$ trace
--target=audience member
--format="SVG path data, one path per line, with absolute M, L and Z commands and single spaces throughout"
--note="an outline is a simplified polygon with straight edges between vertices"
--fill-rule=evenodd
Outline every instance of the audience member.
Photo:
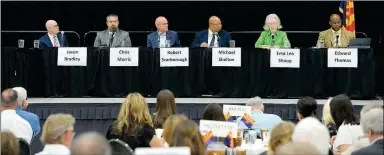
M 169 116 L 176 114 L 176 109 L 175 98 L 173 94 L 170 90 L 161 90 L 157 95 L 156 107 L 156 111 L 153 115 L 153 120 L 154 128 L 162 128 L 165 121 Z
M 13 134 L 12 132 L 1 132 L 1 155 L 19 155 L 19 144 L 17 139 Z
M 138 147 L 164 147 L 164 142 L 156 136 L 155 130 L 152 125 L 152 121 L 151 117 L 149 113 L 148 106 L 146 101 L 142 95 L 138 93 L 130 93 L 125 99 L 122 104 L 118 116 L 117 120 L 112 123 L 109 127 L 106 135 L 107 139 L 119 139 L 123 141 L 129 145 L 133 150 Z
M 176 127 L 173 134 L 173 139 L 170 145 L 171 146 L 175 147 L 180 146 L 186 146 L 190 147 L 191 151 L 191 155 L 203 155 L 206 153 L 206 149 L 204 145 L 202 137 L 200 133 L 198 125 L 193 121 L 191 120 L 182 120 Z
M 83 133 L 74 140 L 72 144 L 71 151 L 71 155 L 112 155 L 112 150 L 105 137 L 96 132 L 85 132 L 87 133 Z
M 173 143 L 172 142 L 173 136 L 172 138 L 175 128 L 181 121 L 188 120 L 188 118 L 184 115 L 173 115 L 169 117 L 168 117 L 163 126 L 164 131 L 163 132 L 163 139 L 169 144 Z
M 321 154 L 316 147 L 309 143 L 301 142 L 290 142 L 285 144 L 284 144 L 277 148 L 276 153 L 278 155 L 282 155 L 286 154 L 291 155 L 310 155 Z
M 264 111 L 264 106 L 261 98 L 259 97 L 255 97 L 250 99 L 246 102 L 246 105 L 251 107 L 251 116 L 255 121 L 255 122 L 251 128 L 256 130 L 260 136 L 260 130 L 263 129 L 268 129 L 269 132 L 273 127 L 275 125 L 282 121 L 282 120 L 279 116 L 272 114 L 265 114 Z M 242 117 L 238 117 L 237 121 L 239 128 L 246 129 L 247 129 L 247 126 L 241 121 Z
M 303 119 L 307 117 L 316 117 L 317 103 L 315 99 L 307 96 L 307 97 L 302 98 L 299 100 L 298 100 L 296 108 L 297 110 L 297 116 L 299 120 Z
M 337 133 L 336 124 L 335 124 L 333 119 L 331 115 L 330 108 L 330 101 L 333 99 L 331 98 L 328 99 L 326 104 L 324 104 L 323 109 L 323 113 L 322 120 L 324 124 L 325 125 L 326 125 L 329 131 L 331 137 L 336 135 Z
M 70 155 L 70 151 L 69 149 L 71 145 L 75 133 L 74 130 L 75 119 L 72 115 L 68 114 L 65 114 L 59 113 L 57 114 L 52 114 L 48 117 L 43 126 L 41 138 L 42 143 L 45 144 L 44 149 L 40 152 L 35 155 Z
M 202 119 L 205 120 L 224 121 L 226 121 L 224 115 L 222 107 L 219 104 L 215 103 L 211 103 L 206 106 L 204 110 Z
M 363 133 L 358 120 L 356 116 L 354 114 L 354 109 L 351 101 L 348 96 L 344 95 L 338 95 L 334 97 L 333 98 L 330 103 L 331 115 L 335 122 L 337 130 L 338 130 L 336 137 L 331 139 L 331 143 L 333 143 L 333 148 L 334 154 L 339 154 L 347 150 L 350 145 L 358 142 L 358 137 L 363 136 Z
M 303 119 L 297 124 L 292 136 L 292 141 L 295 142 L 302 142 L 309 143 L 316 147 L 320 154 L 328 154 L 329 150 L 329 143 L 330 137 L 329 132 L 326 126 L 322 124 L 319 120 L 313 117 L 308 117 Z
M 370 142 L 368 137 L 364 136 L 365 137 L 359 137 L 359 138 L 358 142 L 353 144 L 349 146 L 347 150 L 340 154 L 343 155 L 349 155 L 353 152 L 369 145 L 370 145 Z M 384 104 L 370 103 L 364 106 L 363 107 L 360 113 L 360 117 L 361 119 L 364 114 L 372 109 L 378 108 L 382 109 L 382 105 Z M 361 120 L 360 121 L 361 123 Z
M 18 96 L 16 91 L 12 89 L 7 89 L 2 92 L 1 99 L 1 131 L 9 131 L 13 133 L 15 137 L 24 139 L 25 140 L 29 143 L 31 143 L 31 140 L 33 136 L 33 132 L 30 124 L 16 113 L 16 110 L 18 106 L 17 102 Z
M 377 108 L 370 110 L 361 116 L 361 125 L 362 129 L 365 134 L 369 139 L 370 143 L 370 145 L 354 152 L 353 151 L 352 155 L 368 155 L 366 154 L 373 155 L 382 155 L 384 151 L 384 143 L 383 138 L 384 134 L 383 127 L 384 126 L 383 121 L 383 109 L 381 108 Z
M 14 87 L 13 90 L 15 90 L 17 92 L 18 96 L 17 103 L 18 101 L 18 106 L 16 110 L 16 113 L 21 117 L 27 121 L 28 121 L 31 126 L 33 131 L 33 135 L 36 136 L 40 131 L 40 122 L 39 117 L 35 114 L 27 111 L 23 111 L 28 107 L 27 95 L 27 91 L 22 87 Z
M 274 126 L 270 132 L 270 137 L 268 145 L 268 155 L 275 155 L 276 148 L 282 145 L 292 141 L 292 135 L 295 128 L 295 125 L 291 122 L 283 121 Z

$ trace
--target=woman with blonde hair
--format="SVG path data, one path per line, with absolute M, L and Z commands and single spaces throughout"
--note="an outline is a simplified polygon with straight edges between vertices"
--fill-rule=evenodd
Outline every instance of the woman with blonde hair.
M 173 133 L 175 129 L 175 128 L 181 121 L 188 120 L 188 119 L 185 115 L 179 114 L 181 115 L 173 115 L 169 117 L 168 117 L 163 126 L 164 131 L 162 136 L 165 141 L 169 144 L 173 143 L 172 142 L 173 137 Z
M 330 107 L 330 103 L 332 99 L 333 98 L 330 98 L 328 99 L 326 104 L 324 104 L 323 111 L 322 121 L 325 126 L 327 126 L 328 129 L 331 137 L 337 134 L 337 131 L 336 126 L 331 114 Z
M 282 27 L 280 19 L 276 14 L 270 14 L 266 17 L 265 21 L 265 25 L 263 27 L 264 30 L 260 35 L 255 44 L 255 48 L 264 48 L 277 47 L 281 47 L 290 48 L 291 46 L 290 42 L 287 36 L 287 33 L 280 30 Z
M 17 139 L 13 134 L 12 132 L 8 131 L 4 131 L 2 132 L 1 133 L 1 154 L 4 155 L 18 155 L 19 153 L 19 144 Z
M 206 153 L 206 149 L 201 135 L 199 129 L 198 125 L 193 121 L 191 120 L 184 120 L 179 123 L 176 127 L 173 133 L 173 139 L 170 145 L 174 147 L 179 146 L 188 146 L 191 150 L 191 155 L 205 155 Z
M 268 145 L 268 155 L 274 155 L 277 148 L 282 145 L 292 141 L 292 135 L 296 125 L 291 122 L 285 121 L 283 121 L 273 127 L 270 133 L 270 137 Z
M 154 128 L 162 128 L 165 121 L 169 116 L 176 114 L 176 109 L 175 98 L 173 94 L 170 90 L 165 89 L 161 91 L 157 94 L 156 108 L 156 112 L 153 115 L 153 120 Z
M 107 139 L 119 139 L 127 143 L 133 150 L 138 147 L 155 147 L 159 146 L 160 147 L 164 145 L 164 143 L 160 144 L 161 140 L 157 138 L 152 122 L 151 117 L 149 113 L 148 106 L 146 101 L 142 95 L 138 93 L 130 93 L 125 99 L 122 104 L 120 110 L 117 120 L 113 122 L 113 123 L 109 128 L 106 135 Z

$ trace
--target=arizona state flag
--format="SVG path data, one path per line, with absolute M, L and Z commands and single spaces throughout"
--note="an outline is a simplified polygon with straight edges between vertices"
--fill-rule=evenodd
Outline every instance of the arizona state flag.
M 347 31 L 353 32 L 354 36 L 355 34 L 355 19 L 354 8 L 354 4 L 353 0 L 344 0 L 340 2 L 339 11 L 343 14 L 342 23 L 342 24 Z
M 230 131 L 227 136 L 224 140 L 224 144 L 228 147 L 233 148 L 234 146 L 234 140 L 232 134 L 232 132 Z
M 232 122 L 233 120 L 233 119 L 229 112 L 228 112 L 224 114 L 225 120 L 228 122 Z

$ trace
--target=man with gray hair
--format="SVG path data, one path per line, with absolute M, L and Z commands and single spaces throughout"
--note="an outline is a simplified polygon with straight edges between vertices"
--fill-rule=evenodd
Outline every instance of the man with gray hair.
M 247 101 L 246 105 L 251 107 L 251 116 L 255 121 L 255 122 L 251 128 L 256 130 L 258 133 L 259 135 L 261 129 L 267 129 L 269 132 L 273 127 L 273 126 L 277 124 L 283 120 L 278 116 L 273 114 L 265 114 L 264 111 L 264 106 L 261 98 L 257 96 L 257 97 L 252 98 Z M 247 129 L 247 126 L 241 121 L 241 117 L 240 116 L 237 120 L 237 121 L 239 128 L 246 129 Z
M 384 134 L 383 127 L 384 129 L 383 116 L 383 109 L 381 108 L 375 108 L 370 110 L 364 114 L 363 115 L 360 122 L 360 125 L 363 131 L 368 138 L 370 142 L 370 145 L 354 152 L 353 151 L 352 155 L 367 155 L 365 154 L 374 155 L 382 155 L 384 151 L 384 142 L 383 138 Z
M 94 42 L 94 47 L 131 47 L 131 40 L 129 36 L 129 33 L 118 28 L 119 24 L 118 16 L 114 14 L 111 14 L 106 17 L 106 23 L 108 27 L 108 29 L 97 33 L 97 35 Z
M 40 124 L 39 117 L 35 114 L 27 111 L 23 111 L 28 107 L 27 95 L 27 91 L 22 87 L 14 87 L 13 90 L 15 90 L 17 92 L 18 98 L 17 100 L 18 106 L 16 110 L 16 113 L 21 117 L 27 121 L 28 121 L 31 126 L 33 131 L 33 135 L 36 136 L 40 131 Z
M 105 137 L 96 132 L 86 132 L 77 137 L 72 144 L 71 151 L 71 155 L 111 155 L 112 150 Z
M 39 47 L 40 48 L 60 47 L 69 47 L 68 42 L 65 35 L 64 36 L 63 30 L 60 34 L 59 27 L 59 26 L 55 20 L 48 20 L 46 23 L 47 34 L 46 34 L 39 39 L 40 42 Z

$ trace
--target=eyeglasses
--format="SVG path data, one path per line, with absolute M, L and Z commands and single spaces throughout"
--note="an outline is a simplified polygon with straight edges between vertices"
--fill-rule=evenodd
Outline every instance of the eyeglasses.
M 60 26 L 59 25 L 55 25 L 52 27 L 56 28 Z

